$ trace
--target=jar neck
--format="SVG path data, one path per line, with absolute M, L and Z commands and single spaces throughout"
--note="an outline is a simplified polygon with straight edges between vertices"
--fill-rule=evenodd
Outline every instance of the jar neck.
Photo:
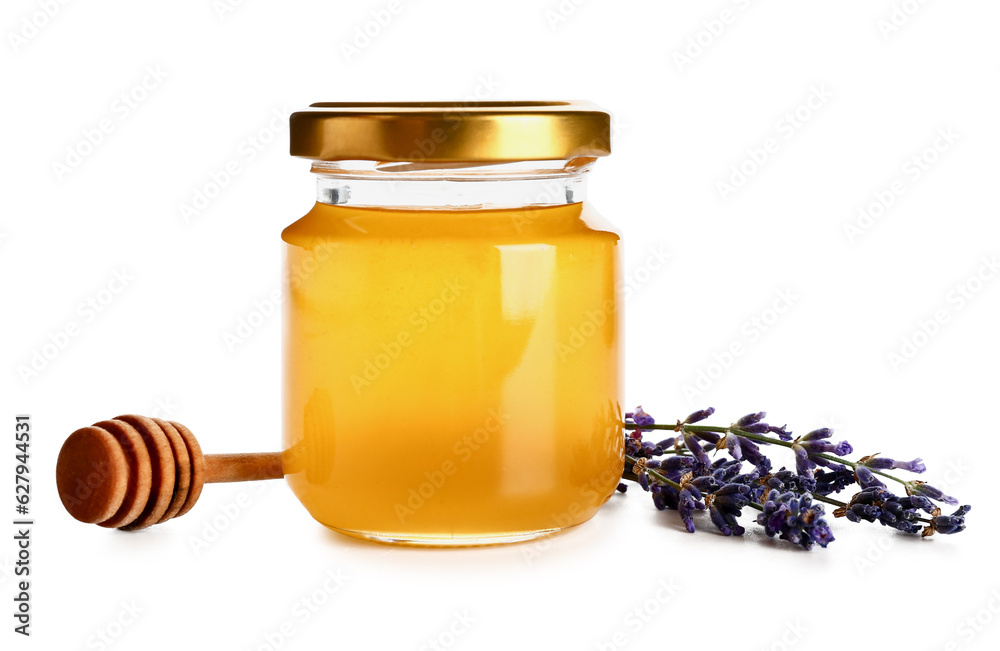
M 379 163 L 372 161 L 313 161 L 312 171 L 317 177 L 317 202 L 340 206 L 433 209 L 481 209 L 563 205 L 582 202 L 586 197 L 586 176 L 594 159 L 576 159 L 571 161 L 527 161 L 508 163 L 429 163 L 407 162 Z

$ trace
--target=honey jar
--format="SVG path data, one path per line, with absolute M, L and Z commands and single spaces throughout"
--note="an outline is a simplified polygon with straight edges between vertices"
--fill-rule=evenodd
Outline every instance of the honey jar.
M 623 469 L 621 417 L 621 317 L 619 298 L 619 236 L 586 201 L 587 178 L 596 159 L 610 153 L 609 114 L 581 102 L 429 103 L 317 103 L 290 116 L 290 154 L 310 160 L 317 187 L 316 205 L 281 233 L 285 245 L 283 469 L 289 485 L 312 516 L 327 527 L 346 534 L 379 541 L 427 545 L 475 545 L 524 540 L 588 521 L 615 490 Z

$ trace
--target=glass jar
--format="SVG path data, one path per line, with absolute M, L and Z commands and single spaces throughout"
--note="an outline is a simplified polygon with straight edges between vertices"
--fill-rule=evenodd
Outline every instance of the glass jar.
M 282 232 L 287 260 L 284 347 L 284 469 L 291 488 L 317 521 L 342 533 L 379 541 L 431 545 L 470 545 L 524 540 L 581 523 L 591 518 L 614 491 L 623 469 L 620 393 L 619 237 L 585 201 L 587 173 L 597 157 L 610 153 L 609 115 L 589 105 L 572 102 L 480 102 L 470 103 L 316 104 L 291 116 L 291 155 L 311 159 L 318 190 L 316 206 Z

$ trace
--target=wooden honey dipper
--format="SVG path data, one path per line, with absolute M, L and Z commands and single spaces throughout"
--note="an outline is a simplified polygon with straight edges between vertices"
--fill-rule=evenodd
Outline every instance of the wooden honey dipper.
M 281 453 L 204 455 L 194 435 L 184 426 L 176 422 L 134 415 L 124 415 L 76 430 L 65 441 L 58 456 L 56 474 L 58 492 L 65 508 L 77 521 L 130 531 L 142 529 L 184 514 L 191 509 L 200 496 L 204 484 L 283 478 Z

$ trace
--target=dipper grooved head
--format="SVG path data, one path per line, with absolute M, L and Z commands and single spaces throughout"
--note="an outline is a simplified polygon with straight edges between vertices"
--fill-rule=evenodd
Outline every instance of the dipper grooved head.
M 132 531 L 145 528 L 184 513 L 191 508 L 200 494 L 205 477 L 203 456 L 200 447 L 188 429 L 176 423 L 133 415 L 126 415 L 74 431 L 64 443 L 57 461 L 56 477 L 59 496 L 70 515 L 82 522 Z

